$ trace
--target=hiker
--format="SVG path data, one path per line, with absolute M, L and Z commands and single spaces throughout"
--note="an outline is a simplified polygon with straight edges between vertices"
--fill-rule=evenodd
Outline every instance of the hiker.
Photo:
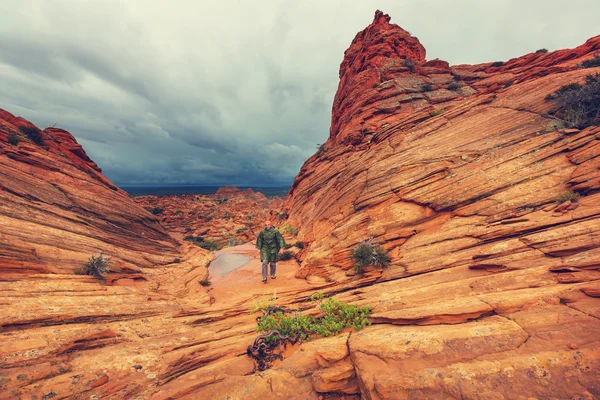
M 278 254 L 281 249 L 283 249 L 286 244 L 280 232 L 272 225 L 270 221 L 265 221 L 265 227 L 258 236 L 256 246 L 260 251 L 260 257 L 262 264 L 262 279 L 263 283 L 267 283 L 267 266 L 270 262 L 270 271 L 271 279 L 276 279 L 276 263 L 278 260 Z

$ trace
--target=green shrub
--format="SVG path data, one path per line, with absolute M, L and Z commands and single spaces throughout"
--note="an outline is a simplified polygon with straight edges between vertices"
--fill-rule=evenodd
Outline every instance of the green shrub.
M 541 48 L 543 49 L 539 49 L 535 52 L 538 53 L 548 53 L 548 50 L 545 48 Z
M 492 67 L 499 67 L 504 66 L 505 63 L 501 61 L 496 61 L 491 64 Z
M 184 236 L 184 240 L 192 243 L 197 246 L 207 250 L 212 251 L 220 250 L 221 246 L 217 243 L 213 241 L 209 240 L 205 240 L 202 236 L 197 236 L 189 235 L 185 237 Z
M 164 210 L 162 208 L 158 207 L 153 207 L 155 208 L 152 208 L 148 211 L 155 215 L 159 215 L 163 214 Z
M 552 95 L 546 97 L 547 100 L 557 100 L 558 104 L 557 116 L 563 119 L 568 126 L 581 129 L 593 125 L 598 125 L 600 122 L 600 74 L 586 76 L 584 84 L 574 83 L 563 86 Z
M 460 84 L 457 82 L 451 82 L 448 86 L 447 88 L 450 90 L 455 91 L 461 88 Z
M 280 233 L 288 235 L 297 235 L 299 231 L 298 229 L 290 225 L 286 224 L 284 224 L 279 228 Z
M 579 68 L 589 68 L 600 67 L 600 55 L 595 55 L 594 58 L 587 60 L 583 61 L 579 66 L 581 67 Z
M 211 286 L 211 281 L 208 279 L 204 279 L 200 281 L 200 285 L 204 287 Z
M 96 277 L 98 279 L 103 279 L 105 275 L 109 272 L 109 267 L 111 262 L 110 258 L 106 257 L 102 252 L 98 254 L 91 256 L 86 264 L 84 264 L 82 272 L 83 274 Z
M 408 58 L 404 61 L 405 66 L 408 68 L 410 72 L 414 72 L 416 68 L 413 60 Z
M 294 246 L 300 249 L 304 249 L 305 246 L 303 242 L 299 241 L 296 241 L 294 244 Z
M 181 210 L 176 210 L 174 213 L 174 215 L 179 215 L 183 214 L 183 211 Z
M 454 80 L 454 81 L 458 82 L 462 80 L 462 76 L 458 74 L 453 73 L 452 75 Z
M 576 202 L 581 198 L 580 194 L 574 191 L 570 190 L 563 192 L 559 194 L 556 201 L 559 203 L 563 203 L 567 201 Z
M 371 324 L 368 318 L 371 313 L 371 307 L 367 306 L 359 307 L 355 304 L 350 304 L 341 302 L 332 298 L 322 301 L 322 293 L 319 297 L 311 296 L 312 301 L 317 302 L 320 312 L 320 316 L 313 316 L 300 314 L 286 315 L 280 311 L 264 316 L 258 318 L 257 332 L 268 332 L 272 330 L 277 330 L 283 335 L 292 337 L 297 336 L 305 340 L 313 336 L 327 337 L 339 334 L 345 328 L 351 328 L 356 330 L 360 330 Z M 269 339 L 278 340 L 275 336 L 264 341 L 269 342 Z
M 8 137 L 8 141 L 10 145 L 15 146 L 21 141 L 18 135 L 14 134 L 9 134 Z
M 278 259 L 281 261 L 286 261 L 291 259 L 295 257 L 294 256 L 290 251 L 284 251 L 279 255 Z
M 19 130 L 35 143 L 39 145 L 41 145 L 45 142 L 41 133 L 38 129 L 34 127 L 23 126 L 19 128 Z
M 421 86 L 421 90 L 424 92 L 429 92 L 433 90 L 434 89 L 433 85 L 426 83 Z
M 368 240 L 361 243 L 354 248 L 351 253 L 351 258 L 354 262 L 354 268 L 356 272 L 361 273 L 365 267 L 370 266 L 381 268 L 383 268 L 390 264 L 391 259 L 388 252 L 387 252 L 380 246 Z

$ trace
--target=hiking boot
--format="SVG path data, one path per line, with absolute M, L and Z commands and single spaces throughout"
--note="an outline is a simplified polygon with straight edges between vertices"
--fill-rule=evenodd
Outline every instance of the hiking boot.
M 262 281 L 263 283 L 267 283 L 267 278 L 263 278 Z
M 275 275 L 271 275 L 271 279 L 276 279 L 276 276 Z

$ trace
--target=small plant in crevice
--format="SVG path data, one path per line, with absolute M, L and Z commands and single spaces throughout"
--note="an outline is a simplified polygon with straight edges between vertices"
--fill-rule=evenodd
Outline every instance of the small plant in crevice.
M 431 117 L 434 117 L 442 114 L 444 110 L 442 109 L 435 109 L 431 111 L 430 114 Z
M 579 66 L 581 68 L 591 68 L 600 67 L 600 55 L 595 55 L 594 58 L 583 61 Z
M 8 141 L 10 145 L 14 146 L 18 145 L 18 144 L 21 140 L 18 135 L 14 134 L 9 134 L 8 137 Z
M 556 200 L 558 204 L 559 203 L 563 203 L 567 201 L 576 202 L 581 198 L 581 194 L 577 192 L 571 190 L 567 190 L 559 194 Z
M 421 90 L 424 92 L 429 92 L 433 90 L 434 89 L 433 85 L 426 83 L 421 86 Z
M 414 72 L 416 68 L 413 60 L 409 58 L 407 58 L 406 60 L 405 58 L 404 64 L 409 70 L 410 72 Z
M 279 230 L 281 234 L 288 235 L 297 235 L 299 231 L 298 228 L 296 228 L 288 224 L 285 224 L 281 226 Z
M 279 255 L 278 259 L 281 261 L 286 261 L 291 259 L 295 257 L 294 256 L 292 252 L 288 251 L 284 251 Z
M 75 274 L 80 275 L 85 275 L 92 276 L 98 279 L 104 279 L 104 276 L 109 272 L 109 268 L 112 260 L 101 252 L 91 256 L 88 261 L 84 264 L 82 269 L 75 271 Z
M 448 90 L 455 91 L 459 89 L 460 89 L 461 85 L 457 82 L 452 82 L 447 86 Z
M 362 273 L 365 267 L 372 266 L 378 268 L 384 268 L 388 266 L 391 261 L 391 257 L 389 256 L 389 252 L 385 251 L 379 244 L 373 242 L 371 238 L 360 243 L 352 249 L 350 257 L 354 263 L 354 270 L 358 273 Z
M 206 287 L 211 286 L 211 281 L 207 278 L 204 279 L 199 282 L 201 286 Z
M 316 147 L 317 150 L 315 154 L 318 158 L 319 157 L 325 152 L 325 144 L 317 144 Z
M 182 215 L 183 213 L 183 211 L 181 210 L 177 210 L 172 214 L 177 215 Z
M 305 246 L 303 242 L 301 241 L 296 241 L 294 244 L 295 247 L 299 249 L 304 249 Z
M 580 129 L 593 125 L 600 125 L 600 74 L 596 73 L 595 75 L 586 75 L 584 84 L 574 83 L 563 86 L 550 95 L 546 96 L 545 100 L 550 101 L 556 100 L 558 107 L 555 114 L 564 121 L 568 126 Z
M 20 132 L 27 136 L 27 137 L 35 143 L 39 145 L 43 145 L 44 141 L 43 137 L 41 133 L 38 128 L 26 126 L 23 126 L 19 128 Z

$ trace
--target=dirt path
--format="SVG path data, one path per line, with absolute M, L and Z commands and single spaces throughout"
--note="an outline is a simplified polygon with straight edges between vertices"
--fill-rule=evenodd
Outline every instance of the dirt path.
M 266 284 L 262 283 L 261 264 L 258 251 L 251 243 L 224 249 L 215 253 L 218 261 L 220 256 L 239 256 L 237 257 L 229 257 L 223 262 L 213 262 L 209 268 L 211 284 L 211 292 L 215 299 L 214 306 L 220 308 L 247 302 L 250 309 L 251 302 L 262 297 L 268 298 L 277 297 L 288 292 L 294 292 L 311 291 L 314 287 L 302 279 L 296 279 L 294 276 L 298 268 L 298 263 L 294 260 L 277 262 L 277 279 L 273 280 L 269 278 Z M 246 263 L 241 256 L 247 257 Z M 211 270 L 212 266 L 216 266 L 215 270 Z

